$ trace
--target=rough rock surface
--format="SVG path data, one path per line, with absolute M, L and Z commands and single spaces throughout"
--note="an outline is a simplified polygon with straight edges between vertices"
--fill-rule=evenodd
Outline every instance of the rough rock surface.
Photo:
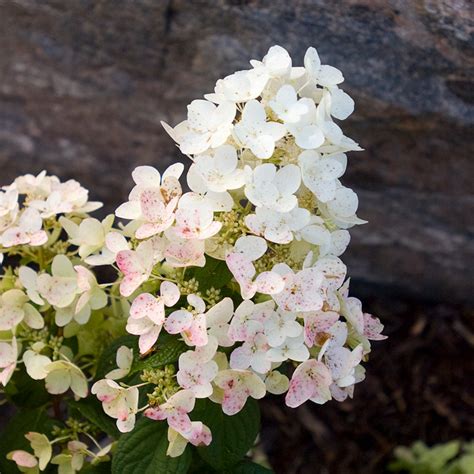
M 204 1 L 166 0 L 4 0 L 0 6 L 0 180 L 3 185 L 19 173 L 37 172 L 44 168 L 65 178 L 76 178 L 92 189 L 93 197 L 105 201 L 108 211 L 124 199 L 130 184 L 129 172 L 135 165 L 149 163 L 162 168 L 180 155 L 160 126 L 160 119 L 175 123 L 183 119 L 187 102 L 211 90 L 216 79 L 247 65 L 248 58 L 260 58 L 273 43 L 284 45 L 299 62 L 309 44 L 317 47 L 324 62 L 340 67 L 346 76 L 345 87 L 357 101 L 355 116 L 344 123 L 346 132 L 364 146 L 366 152 L 353 154 L 345 181 L 360 193 L 361 203 L 360 215 L 369 219 L 370 225 L 354 230 L 352 246 L 346 257 L 359 293 L 388 292 L 438 300 L 473 301 L 472 268 L 467 263 L 474 255 L 472 236 L 474 201 L 472 193 L 473 48 L 472 3 L 468 0 L 292 0 L 210 0 Z

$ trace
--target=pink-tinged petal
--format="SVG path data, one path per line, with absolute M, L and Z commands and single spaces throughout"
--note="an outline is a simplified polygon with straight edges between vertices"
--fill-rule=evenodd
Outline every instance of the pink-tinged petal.
M 189 329 L 185 331 L 185 333 L 189 341 L 194 345 L 198 347 L 205 346 L 208 342 L 208 336 L 206 326 L 206 318 L 204 314 L 199 314 L 194 317 L 192 323 Z
M 176 220 L 174 231 L 178 237 L 185 239 L 193 239 L 197 238 L 201 224 L 200 215 L 200 210 L 196 208 L 194 209 L 189 209 L 178 209 L 175 216 Z
M 41 230 L 30 235 L 30 245 L 33 246 L 39 246 L 43 245 L 47 242 L 48 238 L 48 234 L 44 231 Z
M 23 245 L 29 243 L 29 237 L 27 233 L 23 231 L 18 227 L 14 227 L 6 230 L 0 237 L 0 243 L 5 247 L 10 247 L 18 245 Z
M 313 383 L 311 379 L 304 374 L 294 374 L 290 382 L 290 385 L 287 394 L 285 398 L 286 405 L 290 407 L 295 408 L 306 402 L 306 401 L 310 399 L 314 391 Z
M 302 404 L 309 399 L 317 398 L 320 396 L 321 400 L 325 394 L 326 395 L 332 382 L 331 375 L 328 368 L 322 362 L 312 359 L 299 365 L 293 374 L 290 384 L 288 392 L 285 399 L 287 406 L 294 408 Z
M 235 278 L 240 284 L 244 283 L 244 284 L 254 277 L 255 273 L 255 268 L 251 261 L 249 260 L 243 255 L 239 253 L 230 253 L 226 258 L 226 263 L 229 269 Z
M 222 410 L 226 415 L 231 416 L 241 411 L 245 405 L 248 397 L 247 391 L 241 385 L 237 385 L 235 388 L 226 390 L 224 392 L 224 397 L 222 403 Z
M 198 266 L 202 267 L 205 265 L 204 248 L 204 241 L 186 240 L 177 240 L 169 243 L 166 249 L 165 254 L 168 263 L 173 267 Z
M 192 422 L 192 427 L 190 432 L 186 435 L 186 439 L 195 446 L 209 446 L 212 441 L 212 434 L 209 428 L 201 422 Z
M 142 273 L 143 269 L 138 260 L 135 252 L 131 250 L 122 250 L 117 253 L 116 260 L 117 264 L 119 268 L 125 275 L 129 274 L 138 273 Z
M 140 196 L 140 200 L 141 210 L 143 215 L 147 221 L 155 223 L 161 223 L 166 212 L 165 205 L 159 188 L 154 188 L 152 189 L 147 189 L 142 192 Z
M 139 337 L 139 344 L 140 354 L 144 354 L 150 350 L 156 342 L 158 338 L 161 331 L 162 326 L 154 326 L 149 332 L 144 334 Z
M 145 416 L 150 419 L 157 421 L 165 420 L 168 416 L 166 412 L 158 407 L 152 407 L 154 408 L 149 408 L 144 411 L 144 416 Z
M 165 328 L 168 333 L 173 334 L 177 334 L 189 329 L 193 321 L 193 315 L 189 311 L 183 310 L 177 310 L 169 315 L 166 319 L 165 324 Z
M 224 391 L 224 394 L 222 402 L 222 407 L 224 414 L 231 415 L 238 413 L 242 409 L 245 404 L 250 392 L 243 379 L 251 373 L 247 371 L 233 370 L 224 370 L 219 372 L 213 382 Z
M 142 225 L 136 230 L 135 235 L 136 238 L 141 240 L 146 239 L 162 232 L 168 228 L 172 223 L 172 218 L 171 220 L 160 224 L 154 223 L 146 223 Z
M 334 382 L 330 387 L 331 394 L 334 399 L 339 402 L 345 401 L 348 397 L 352 398 L 354 387 L 353 385 L 349 387 L 344 387 L 342 388 L 337 385 Z
M 17 450 L 8 454 L 7 457 L 15 462 L 18 466 L 26 468 L 33 468 L 37 466 L 38 462 L 36 458 L 31 454 L 25 451 L 21 450 Z
M 165 315 L 163 302 L 160 301 L 152 295 L 148 293 L 143 293 L 135 298 L 130 309 L 130 317 L 134 319 L 148 318 L 156 324 L 161 325 L 164 323 Z
M 380 319 L 368 313 L 363 313 L 364 323 L 364 329 L 363 334 L 370 340 L 377 341 L 387 339 L 387 336 L 381 334 L 384 328 L 383 324 L 380 321 Z
M 76 265 L 74 268 L 77 274 L 77 284 L 80 291 L 83 292 L 87 291 L 91 289 L 91 284 L 94 278 L 94 277 L 88 269 L 80 265 Z
M 173 410 L 173 412 L 167 417 L 168 425 L 175 430 L 181 434 L 189 432 L 192 428 L 191 421 L 189 417 L 186 412 L 179 410 Z
M 23 309 L 19 307 L 9 306 L 0 306 L 0 331 L 9 331 L 14 329 L 23 319 L 25 314 Z
M 305 325 L 304 328 L 305 342 L 308 347 L 313 347 L 316 341 L 321 346 L 325 341 L 317 341 L 317 337 L 323 333 L 327 333 L 330 329 L 339 319 L 339 314 L 332 311 L 322 312 L 324 311 L 318 311 L 312 312 L 305 313 L 304 318 Z
M 180 291 L 177 285 L 171 282 L 165 281 L 160 285 L 160 294 L 162 298 L 164 303 L 167 307 L 171 307 L 175 305 L 178 301 L 180 297 Z
M 120 284 L 120 294 L 125 297 L 130 296 L 146 279 L 146 275 L 135 273 L 137 274 L 132 274 L 126 275 Z
M 264 272 L 258 275 L 255 281 L 256 291 L 260 293 L 273 295 L 280 293 L 283 289 L 285 285 L 283 278 L 278 274 L 274 272 L 268 271 L 270 272 Z

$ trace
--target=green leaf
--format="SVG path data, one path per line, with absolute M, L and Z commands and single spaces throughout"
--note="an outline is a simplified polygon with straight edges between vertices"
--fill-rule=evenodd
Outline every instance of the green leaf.
M 49 435 L 55 423 L 55 422 L 46 415 L 46 410 L 42 408 L 37 408 L 39 409 L 19 411 L 4 428 L 0 434 L 0 472 L 3 474 L 18 474 L 18 470 L 15 463 L 6 459 L 6 455 L 11 451 L 21 449 L 32 452 L 29 443 L 24 436 L 27 432 L 35 431 Z
M 216 289 L 222 288 L 232 279 L 232 275 L 224 261 L 215 259 L 206 255 L 206 263 L 205 267 L 195 269 L 193 275 L 199 283 L 199 290 L 202 292 L 207 290 L 212 287 Z
M 184 342 L 176 337 L 165 333 L 163 333 L 158 340 L 154 353 L 144 359 L 141 359 L 137 357 L 134 360 L 130 374 L 131 375 L 137 372 L 147 369 L 159 368 L 177 361 L 180 354 L 187 350 L 188 348 Z
M 89 465 L 81 470 L 79 474 L 110 474 L 111 472 L 112 466 L 111 462 L 102 462 L 93 465 Z
M 167 433 L 167 424 L 164 422 L 158 422 L 142 418 L 137 424 L 132 432 L 125 434 L 119 440 L 112 462 L 112 474 L 134 474 L 182 474 L 187 473 L 191 462 L 191 453 L 188 447 L 180 457 L 172 458 L 166 455 L 168 446 Z
M 76 401 L 69 401 L 68 403 L 70 407 L 91 423 L 110 436 L 116 439 L 120 437 L 120 433 L 116 426 L 114 419 L 105 414 L 99 401 L 94 397 L 90 396 L 90 397 Z
M 264 467 L 258 464 L 251 461 L 246 460 L 238 464 L 227 472 L 227 474 L 272 474 L 273 472 L 272 470 Z
M 15 372 L 12 378 L 5 389 L 5 392 L 9 400 L 15 405 L 22 408 L 29 408 L 27 409 L 37 408 L 45 404 L 50 400 L 50 395 L 46 392 L 44 381 L 33 380 L 23 369 Z
M 198 448 L 199 455 L 211 466 L 221 472 L 233 466 L 243 459 L 247 452 L 254 444 L 260 428 L 260 412 L 257 402 L 253 399 L 249 398 L 244 408 L 238 413 L 232 416 L 228 416 L 223 413 L 220 405 L 207 400 L 200 400 L 192 414 L 195 419 L 201 421 L 211 429 L 213 439 L 211 443 L 208 447 L 202 447 Z

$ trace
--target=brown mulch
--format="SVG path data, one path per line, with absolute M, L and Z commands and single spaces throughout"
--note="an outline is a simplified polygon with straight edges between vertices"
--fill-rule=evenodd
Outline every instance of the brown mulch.
M 333 402 L 320 406 L 309 403 L 294 411 L 282 405 L 282 400 L 270 400 L 262 403 L 263 419 L 262 443 L 276 474 L 367 474 L 384 473 L 394 447 L 409 444 L 419 439 L 431 444 L 457 439 L 474 439 L 474 350 L 474 330 L 472 312 L 464 308 L 441 305 L 376 300 L 365 302 L 366 310 L 378 315 L 385 324 L 388 340 L 374 343 L 370 361 L 366 365 L 367 379 L 356 387 L 354 399 L 341 403 Z

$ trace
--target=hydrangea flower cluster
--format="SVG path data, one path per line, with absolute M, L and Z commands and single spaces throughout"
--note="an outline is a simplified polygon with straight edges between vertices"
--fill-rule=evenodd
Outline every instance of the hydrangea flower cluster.
M 322 63 L 314 47 L 307 50 L 303 67 L 295 67 L 286 49 L 273 45 L 261 61 L 251 61 L 251 69 L 237 72 L 217 81 L 213 92 L 189 103 L 187 119 L 176 126 L 162 125 L 192 163 L 186 175 L 187 193 L 180 181 L 185 167 L 177 162 L 162 173 L 150 166 L 140 166 L 131 173 L 135 184 L 127 200 L 101 222 L 87 214 L 101 205 L 88 200 L 88 192 L 73 180 L 65 183 L 45 174 L 21 177 L 0 192 L 0 256 L 22 257 L 18 268 L 6 267 L 0 291 L 0 383 L 5 387 L 21 362 L 32 379 L 43 381 L 49 394 L 72 394 L 77 401 L 92 392 L 122 433 L 133 431 L 138 415 L 168 425 L 168 456 L 181 456 L 187 445 L 208 446 L 212 441 L 212 429 L 192 413 L 201 398 L 220 405 L 225 416 L 240 413 L 249 398 L 262 399 L 266 393 L 285 394 L 286 405 L 295 408 L 308 400 L 320 404 L 353 396 L 355 384 L 364 379 L 364 366 L 373 341 L 385 339 L 379 319 L 363 311 L 360 300 L 349 295 L 348 270 L 340 258 L 350 241 L 349 228 L 366 222 L 357 216 L 358 196 L 340 182 L 347 165 L 347 152 L 362 149 L 333 121 L 346 119 L 354 110 L 354 102 L 341 88 L 342 72 Z M 76 431 L 64 437 L 62 450 L 51 462 L 68 464 L 68 472 L 78 472 L 86 458 L 96 462 L 109 452 L 94 439 L 94 451 Z M 25 473 L 44 469 L 52 457 L 52 441 L 39 433 L 29 435 L 34 454 L 17 450 L 8 455 Z M 115 347 L 113 364 L 103 376 L 97 363 L 98 351 L 89 340 L 98 327 L 103 334 L 129 334 L 128 343 Z M 117 279 L 103 283 L 95 274 L 98 267 L 115 268 Z M 175 359 L 153 364 L 172 342 L 180 347 Z M 124 222 L 113 228 L 115 216 Z

